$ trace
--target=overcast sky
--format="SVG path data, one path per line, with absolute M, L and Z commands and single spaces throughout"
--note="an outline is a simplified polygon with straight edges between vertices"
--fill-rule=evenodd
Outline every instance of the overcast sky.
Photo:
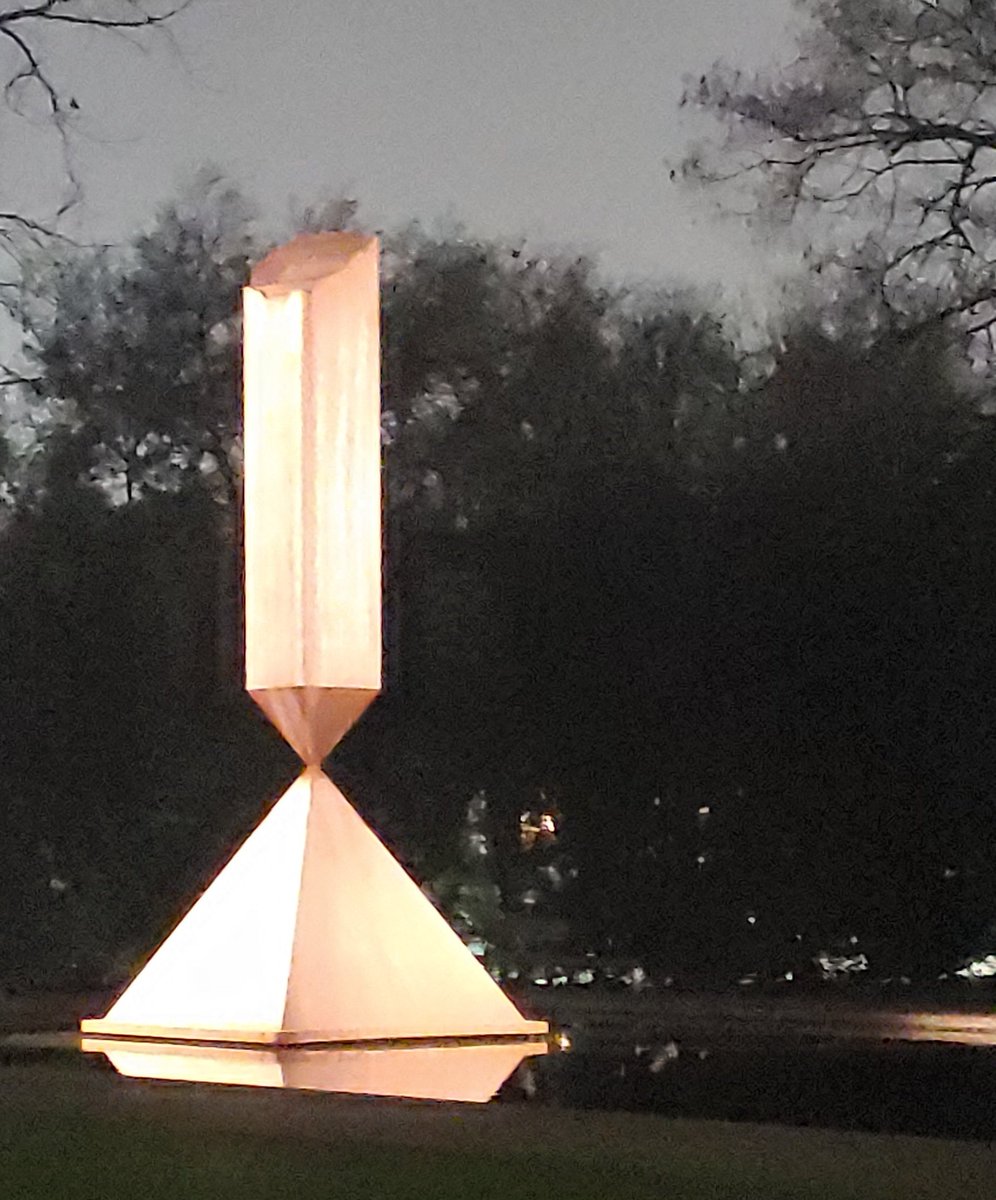
M 199 0 L 174 26 L 176 53 L 163 38 L 150 54 L 69 31 L 58 59 L 78 98 L 82 128 L 94 138 L 77 148 L 87 195 L 76 221 L 94 236 L 126 238 L 207 159 L 226 169 L 274 222 L 286 215 L 291 195 L 307 200 L 342 191 L 361 200 L 361 217 L 369 227 L 394 227 L 412 218 L 457 218 L 482 235 L 527 236 L 536 243 L 598 252 L 606 272 L 629 278 L 713 282 L 724 278 L 750 283 L 766 261 L 734 223 L 713 227 L 703 199 L 668 182 L 666 158 L 676 158 L 701 125 L 678 113 L 683 74 L 703 72 L 717 57 L 750 67 L 790 54 L 791 0 Z M 35 173 L 38 188 L 47 186 L 45 173 Z

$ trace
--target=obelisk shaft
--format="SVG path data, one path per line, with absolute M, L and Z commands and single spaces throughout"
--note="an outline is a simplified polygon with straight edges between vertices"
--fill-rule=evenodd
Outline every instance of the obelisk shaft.
M 381 524 L 378 240 L 352 233 L 303 235 L 261 260 L 244 292 L 245 351 L 245 513 L 246 687 L 307 763 L 320 761 L 381 688 Z

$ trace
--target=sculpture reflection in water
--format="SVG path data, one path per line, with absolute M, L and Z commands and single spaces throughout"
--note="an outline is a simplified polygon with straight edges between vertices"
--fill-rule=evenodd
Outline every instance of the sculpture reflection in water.
M 389 1097 L 480 1103 L 490 1100 L 525 1059 L 548 1052 L 545 1042 L 517 1042 L 348 1048 L 303 1048 L 264 1050 L 252 1048 L 91 1039 L 82 1039 L 83 1051 L 104 1054 L 119 1074 L 137 1078 L 307 1090 Z

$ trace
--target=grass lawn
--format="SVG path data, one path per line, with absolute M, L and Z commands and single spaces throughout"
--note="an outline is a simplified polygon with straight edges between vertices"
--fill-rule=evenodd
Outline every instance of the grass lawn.
M 277 1145 L 231 1134 L 195 1140 L 177 1134 L 143 1128 L 126 1130 L 91 1123 L 86 1129 L 37 1128 L 22 1131 L 14 1148 L 0 1142 L 3 1194 L 11 1200 L 114 1200 L 118 1197 L 179 1200 L 220 1200 L 352 1198 L 451 1200 L 576 1197 L 603 1200 L 607 1197 L 743 1196 L 743 1190 L 716 1190 L 715 1182 L 678 1191 L 650 1167 L 620 1169 L 609 1162 L 594 1166 L 555 1156 L 466 1154 L 458 1151 L 344 1143 L 330 1147 Z M 793 1193 L 768 1191 L 766 1195 L 788 1196 Z
M 615 1198 L 688 1200 L 939 1200 L 963 1193 L 990 1194 L 996 1171 L 996 1152 L 986 1145 L 714 1123 L 509 1106 L 483 1108 L 347 1101 L 327 1096 L 225 1088 L 130 1087 L 115 1079 L 39 1075 L 39 1087 L 28 1072 L 0 1072 L 0 1195 L 5 1200 L 333 1200 L 492 1200 L 611 1200 Z

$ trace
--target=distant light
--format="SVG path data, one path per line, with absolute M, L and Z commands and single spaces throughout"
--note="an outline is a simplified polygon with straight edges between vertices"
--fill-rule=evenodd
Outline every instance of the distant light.
M 814 961 L 819 965 L 824 974 L 830 977 L 843 974 L 848 974 L 867 971 L 869 967 L 867 956 L 862 954 L 851 957 L 841 955 L 837 956 L 828 955 L 825 951 L 821 951 Z
M 701 866 L 705 864 L 707 860 L 705 854 L 701 854 L 696 857 L 696 861 L 699 866 Z
M 956 972 L 959 977 L 981 979 L 996 976 L 996 954 L 991 954 L 982 959 L 974 961 Z
M 671 1040 L 659 1048 L 648 1065 L 649 1072 L 656 1075 L 669 1063 L 677 1060 L 680 1054 L 680 1048 L 677 1042 Z
M 752 914 L 747 916 L 747 923 L 752 926 L 756 925 L 757 918 Z
M 698 808 L 698 816 L 708 816 L 711 812 L 711 807 L 708 805 L 703 805 Z
M 570 1037 L 565 1032 L 559 1032 L 556 1036 L 554 1040 L 556 1047 L 561 1051 L 567 1051 L 571 1049 L 572 1045 Z

